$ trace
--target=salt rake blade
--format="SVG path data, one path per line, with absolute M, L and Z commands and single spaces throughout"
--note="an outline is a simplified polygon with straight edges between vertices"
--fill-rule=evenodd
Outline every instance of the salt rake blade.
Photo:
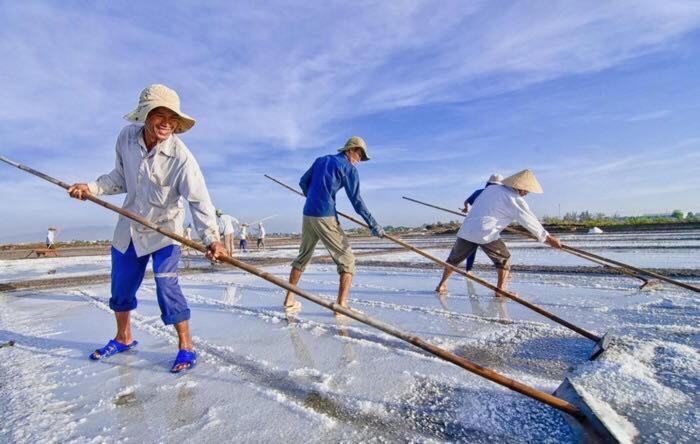
M 659 290 L 663 288 L 663 282 L 657 279 L 649 279 L 640 286 L 639 289 L 641 291 L 650 291 Z
M 608 330 L 599 341 L 597 341 L 591 354 L 589 358 L 592 361 L 597 359 L 604 351 L 608 349 L 612 339 L 612 334 Z
M 569 402 L 577 407 L 585 415 L 583 419 L 578 419 L 566 414 L 562 415 L 569 425 L 577 442 L 582 443 L 633 443 L 638 432 L 626 420 L 605 404 L 594 403 L 582 388 L 578 387 L 567 377 L 555 391 L 554 395 Z

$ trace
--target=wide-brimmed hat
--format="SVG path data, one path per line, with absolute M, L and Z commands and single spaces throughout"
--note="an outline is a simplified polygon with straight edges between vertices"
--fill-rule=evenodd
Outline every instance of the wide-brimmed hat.
M 527 169 L 510 176 L 502 180 L 502 184 L 515 189 L 541 194 L 543 190 L 540 184 L 531 170 Z
M 179 117 L 180 123 L 174 131 L 176 133 L 183 133 L 193 127 L 195 123 L 195 119 L 180 111 L 180 100 L 178 94 L 173 90 L 162 84 L 152 84 L 147 87 L 141 92 L 137 108 L 133 111 L 125 115 L 124 118 L 129 121 L 144 123 L 149 113 L 154 109 L 160 107 L 164 107 L 176 113 Z
M 367 150 L 367 146 L 365 142 L 361 137 L 357 136 L 352 136 L 354 137 L 350 137 L 344 146 L 338 149 L 339 152 L 344 152 L 350 149 L 356 148 L 360 148 L 362 153 L 361 158 L 362 161 L 366 161 L 370 159 Z
M 504 179 L 502 175 L 495 173 L 497 174 L 492 174 L 488 180 L 487 183 L 494 184 L 501 184 L 503 180 Z

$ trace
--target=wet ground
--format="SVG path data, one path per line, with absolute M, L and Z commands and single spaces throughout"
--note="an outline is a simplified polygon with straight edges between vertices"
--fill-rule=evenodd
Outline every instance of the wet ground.
M 276 441 L 548 442 L 567 442 L 574 439 L 560 412 L 455 367 L 359 322 L 334 318 L 327 310 L 306 301 L 300 314 L 287 317 L 280 308 L 283 292 L 262 280 L 235 270 L 221 269 L 211 273 L 184 275 L 180 279 L 192 309 L 192 327 L 201 361 L 194 371 L 177 376 L 167 373 L 176 352 L 171 329 L 162 325 L 151 279 L 143 284 L 133 320 L 138 349 L 98 363 L 87 360 L 87 355 L 113 335 L 112 315 L 108 307 L 109 284 L 0 293 L 0 343 L 14 339 L 15 346 L 0 348 L 0 403 L 3 407 L 2 441 L 19 442 L 55 441 L 68 442 L 136 440 L 140 442 L 229 440 L 267 442 Z M 668 287 L 641 293 L 633 279 L 583 274 L 515 273 L 511 287 L 523 297 L 598 335 L 612 329 L 616 339 L 613 347 L 596 363 L 587 360 L 594 343 L 510 301 L 494 298 L 491 292 L 456 277 L 449 282 L 450 294 L 440 298 L 433 292 L 439 274 L 438 270 L 360 265 L 349 304 L 361 311 L 540 390 L 553 392 L 567 373 L 598 403 L 616 411 L 638 434 L 640 442 L 692 442 L 698 433 L 697 393 L 700 371 L 697 298 L 689 292 Z M 334 265 L 312 265 L 299 284 L 303 288 L 332 299 L 338 281 Z M 287 265 L 266 267 L 267 271 L 286 278 Z M 495 275 L 485 268 L 478 275 L 492 281 Z M 68 264 L 55 270 L 59 276 L 72 270 Z

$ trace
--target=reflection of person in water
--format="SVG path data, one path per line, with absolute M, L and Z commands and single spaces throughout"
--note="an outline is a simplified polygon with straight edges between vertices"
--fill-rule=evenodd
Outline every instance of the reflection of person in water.
M 223 303 L 230 305 L 233 305 L 239 302 L 242 296 L 241 292 L 239 292 L 240 288 L 235 286 L 227 286 L 224 290 Z
M 469 297 L 469 300 L 472 311 L 475 315 L 489 318 L 493 318 L 510 323 L 512 322 L 509 317 L 506 306 L 507 302 L 504 298 L 490 298 L 486 305 L 486 309 L 483 308 L 478 297 Z
M 126 354 L 121 364 L 116 367 L 119 377 L 118 393 L 113 399 L 121 423 L 128 423 L 133 425 L 144 424 L 147 417 L 143 407 L 143 394 L 138 392 L 135 387 L 137 386 L 133 368 L 135 362 L 138 358 L 132 355 Z M 120 408 L 118 407 L 129 407 L 127 408 Z
M 336 330 L 339 336 L 343 337 L 342 341 L 343 345 L 343 357 L 341 358 L 341 362 L 338 368 L 347 368 L 353 365 L 357 364 L 356 354 L 354 349 L 351 344 L 351 337 L 348 330 L 348 325 L 352 320 L 344 316 L 334 316 L 334 320 L 336 325 Z
M 307 367 L 315 367 L 315 363 L 310 353 L 304 344 L 299 334 L 297 326 L 296 313 L 288 313 L 285 314 L 291 341 L 293 346 L 294 352 L 298 360 Z
M 343 352 L 332 379 L 329 384 L 334 388 L 343 387 L 349 385 L 351 378 L 347 371 L 352 366 L 357 365 L 357 356 L 353 346 L 349 340 L 350 336 L 347 325 L 351 321 L 347 318 L 341 317 L 333 317 L 336 327 L 336 332 L 342 344 Z M 310 352 L 302 340 L 297 324 L 296 313 L 287 313 L 285 314 L 295 355 L 300 362 L 305 366 L 315 368 L 315 363 Z

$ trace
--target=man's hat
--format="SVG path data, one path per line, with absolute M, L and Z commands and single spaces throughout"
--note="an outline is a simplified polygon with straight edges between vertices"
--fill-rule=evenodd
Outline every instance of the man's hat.
M 176 133 L 183 133 L 193 127 L 195 123 L 195 119 L 180 111 L 180 99 L 176 92 L 164 85 L 158 84 L 152 84 L 144 89 L 140 94 L 138 106 L 135 110 L 125 115 L 124 118 L 129 121 L 144 123 L 149 113 L 154 109 L 160 107 L 164 107 L 172 111 L 178 115 L 180 123 L 174 131 Z
M 515 189 L 541 194 L 543 190 L 540 184 L 531 170 L 526 169 L 504 179 L 503 178 L 502 184 Z
M 337 150 L 340 152 L 344 152 L 350 149 L 356 148 L 360 148 L 362 153 L 361 158 L 362 161 L 366 161 L 370 159 L 367 150 L 367 146 L 365 142 L 361 137 L 357 136 L 352 136 L 354 137 L 349 138 L 345 145 Z
M 495 173 L 497 174 L 492 174 L 488 180 L 487 183 L 494 184 L 502 184 L 503 179 L 504 179 L 502 175 Z

